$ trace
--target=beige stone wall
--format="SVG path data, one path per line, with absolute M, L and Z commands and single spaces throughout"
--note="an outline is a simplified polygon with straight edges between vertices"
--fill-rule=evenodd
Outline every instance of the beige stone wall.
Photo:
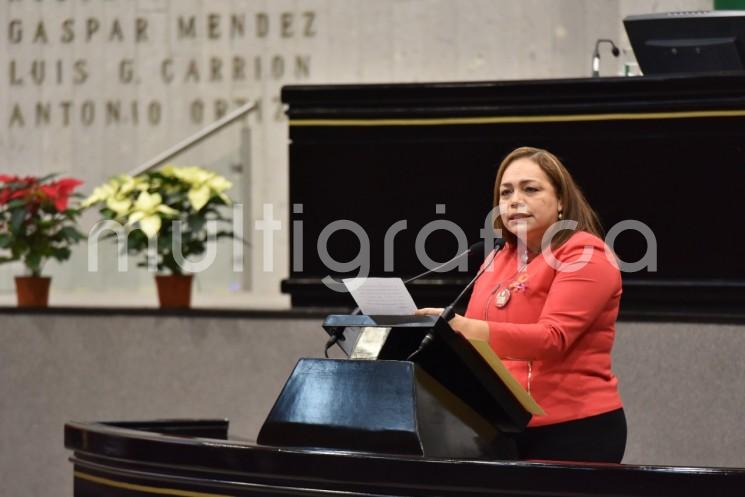
M 195 163 L 219 169 L 237 183 L 233 195 L 246 205 L 247 226 L 263 214 L 263 203 L 273 203 L 276 219 L 287 220 L 287 127 L 278 96 L 284 84 L 523 79 L 589 76 L 591 52 L 596 38 L 623 39 L 622 17 L 627 14 L 680 9 L 711 8 L 711 0 L 660 1 L 604 0 L 376 0 L 3 0 L 0 6 L 0 172 L 40 174 L 56 171 L 85 179 L 87 192 L 111 175 L 127 171 L 193 133 L 242 102 L 257 99 L 261 111 L 174 162 L 185 164 Z M 98 273 L 87 272 L 87 249 L 82 245 L 64 267 L 51 263 L 46 271 L 54 276 L 52 303 L 115 303 L 155 304 L 151 278 L 144 270 L 131 269 L 125 274 L 117 274 L 113 247 L 102 248 Z M 288 226 L 274 234 L 274 271 L 263 273 L 261 255 L 255 248 L 249 251 L 245 274 L 233 272 L 231 244 L 221 244 L 217 263 L 198 278 L 196 304 L 285 305 L 278 293 L 279 282 L 287 273 Z M 0 266 L 0 302 L 13 302 L 12 277 L 21 267 Z M 603 75 L 616 75 L 630 55 L 627 49 L 621 58 L 603 57 Z M 250 161 L 240 154 L 243 127 L 251 128 Z M 245 235 L 259 248 L 263 241 L 250 229 Z M 95 215 L 85 216 L 85 228 L 93 223 Z

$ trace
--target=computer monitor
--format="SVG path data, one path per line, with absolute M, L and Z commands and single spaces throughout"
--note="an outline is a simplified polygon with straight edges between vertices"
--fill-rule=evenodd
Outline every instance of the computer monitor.
M 745 71 L 745 11 L 696 11 L 635 15 L 626 17 L 623 22 L 640 68 L 644 75 L 686 73 L 691 74 Z

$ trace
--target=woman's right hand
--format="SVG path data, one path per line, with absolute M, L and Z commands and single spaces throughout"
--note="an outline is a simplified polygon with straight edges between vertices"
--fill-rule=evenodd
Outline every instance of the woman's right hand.
M 440 316 L 442 313 L 444 309 L 442 308 L 433 308 L 425 307 L 427 308 L 422 308 L 418 309 L 415 311 L 415 315 L 417 315 Z

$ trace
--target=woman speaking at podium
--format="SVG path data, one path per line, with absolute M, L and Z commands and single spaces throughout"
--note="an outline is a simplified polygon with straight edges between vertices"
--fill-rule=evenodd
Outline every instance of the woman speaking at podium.
M 467 337 L 487 341 L 512 373 L 544 409 L 546 415 L 533 417 L 526 430 L 516 438 L 520 458 L 586 461 L 621 462 L 626 442 L 626 422 L 615 376 L 611 370 L 611 354 L 621 293 L 621 277 L 613 255 L 603 242 L 598 219 L 569 173 L 556 156 L 545 150 L 523 147 L 512 151 L 500 164 L 494 188 L 494 206 L 499 208 L 495 226 L 506 240 L 505 248 L 484 260 L 489 266 L 476 283 L 465 316 L 456 315 L 450 322 L 452 328 Z M 438 315 L 443 309 L 424 308 L 417 313 Z

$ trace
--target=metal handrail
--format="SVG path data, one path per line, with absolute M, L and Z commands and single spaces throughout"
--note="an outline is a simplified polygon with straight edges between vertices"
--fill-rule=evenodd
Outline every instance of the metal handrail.
M 134 176 L 148 171 L 160 165 L 169 160 L 173 157 L 191 148 L 222 129 L 224 127 L 256 110 L 257 106 L 257 102 L 248 102 L 229 114 L 209 125 L 196 133 L 170 148 L 162 152 L 129 172 L 129 176 Z

